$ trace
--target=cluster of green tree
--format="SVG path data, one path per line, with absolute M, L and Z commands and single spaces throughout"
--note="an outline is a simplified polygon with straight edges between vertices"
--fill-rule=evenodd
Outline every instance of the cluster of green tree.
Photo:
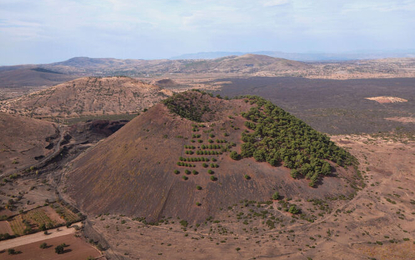
M 199 150 L 195 152 L 197 153 L 195 154 L 200 155 L 218 155 L 222 154 L 222 152 L 216 151 L 210 151 L 206 150 L 202 151 Z
M 200 138 L 201 136 L 201 134 L 192 134 L 192 138 Z
M 196 167 L 196 165 L 192 164 L 190 164 L 182 162 L 177 162 L 178 167 L 179 166 L 192 167 Z
M 228 142 L 224 139 L 216 139 L 216 143 L 226 143 Z
M 226 149 L 225 147 L 221 145 L 211 144 L 209 145 L 201 145 L 201 149 Z
M 186 150 L 185 153 L 189 155 L 195 154 L 194 153 L 194 152 L 190 150 Z
M 189 145 L 185 145 L 184 148 L 187 149 L 195 149 L 195 146 Z
M 338 147 L 330 141 L 329 137 L 313 129 L 305 123 L 268 101 L 262 98 L 254 96 L 245 96 L 245 102 L 258 105 L 252 108 L 247 112 L 241 114 L 246 119 L 245 126 L 252 131 L 246 130 L 242 135 L 243 144 L 240 156 L 245 158 L 254 157 L 256 161 L 265 161 L 269 163 L 273 166 L 278 166 L 283 162 L 285 167 L 292 169 L 291 175 L 295 178 L 301 175 L 310 180 L 310 186 L 314 186 L 317 179 L 321 176 L 327 175 L 331 173 L 331 165 L 325 160 L 329 160 L 341 166 L 352 165 L 356 163 L 356 159 L 346 151 Z M 231 158 L 235 159 L 239 159 L 239 155 L 231 152 Z
M 217 164 L 211 163 L 210 166 L 212 168 L 217 168 L 220 166 Z
M 210 160 L 209 158 L 201 157 L 193 157 L 189 158 L 183 157 L 179 157 L 180 162 L 181 161 L 194 162 L 209 162 Z
M 194 91 L 189 91 L 191 92 L 178 93 L 164 100 L 163 102 L 171 112 L 175 113 L 184 118 L 197 122 L 202 122 L 202 116 L 206 113 L 212 111 L 209 107 L 209 102 L 200 97 L 206 94 L 202 92 L 198 93 Z M 194 131 L 198 130 L 195 126 Z

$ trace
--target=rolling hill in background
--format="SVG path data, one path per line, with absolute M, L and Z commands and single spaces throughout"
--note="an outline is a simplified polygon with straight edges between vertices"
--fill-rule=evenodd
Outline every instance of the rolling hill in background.
M 131 113 L 136 113 L 157 103 L 161 100 L 171 95 L 170 91 L 164 90 L 157 86 L 147 84 L 135 79 L 124 77 L 106 77 L 102 78 L 90 77 L 84 77 L 55 86 L 47 89 L 14 99 L 3 101 L 0 104 L 1 110 L 8 113 L 40 118 L 66 118 L 86 116 L 109 115 Z
M 81 77 L 101 77 L 122 76 L 139 78 L 145 80 L 150 79 L 157 80 L 171 78 L 185 80 L 179 84 L 193 83 L 188 80 L 220 78 L 251 77 L 293 77 L 327 79 L 335 79 L 340 80 L 366 78 L 378 78 L 415 77 L 415 58 L 393 58 L 370 60 L 352 60 L 337 62 L 332 61 L 320 62 L 306 62 L 295 61 L 295 57 L 289 57 L 290 59 L 271 57 L 272 53 L 264 53 L 269 55 L 249 54 L 228 56 L 212 59 L 150 60 L 146 60 L 76 57 L 66 61 L 47 64 L 10 66 L 0 67 L 0 100 L 10 99 L 53 85 Z
M 241 52 L 204 52 L 184 54 L 179 56 L 172 57 L 171 60 L 192 59 L 215 59 L 228 56 L 241 56 L 247 54 L 267 55 L 271 57 L 287 59 L 298 61 L 309 62 L 334 61 L 362 60 L 367 59 L 401 58 L 411 58 L 415 57 L 415 50 L 407 50 L 405 51 L 362 51 L 339 53 L 319 53 L 315 52 L 305 53 L 290 53 L 274 51 Z

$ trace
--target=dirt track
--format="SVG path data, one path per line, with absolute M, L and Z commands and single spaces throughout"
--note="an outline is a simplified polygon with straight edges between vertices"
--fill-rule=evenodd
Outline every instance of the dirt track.
M 3 250 L 20 246 L 48 239 L 55 238 L 75 233 L 75 228 L 71 228 L 61 227 L 54 229 L 48 230 L 48 235 L 46 235 L 42 232 L 37 233 L 11 239 L 3 241 L 0 242 L 0 251 Z M 82 226 L 82 222 L 77 222 L 79 223 L 72 224 L 75 225 Z

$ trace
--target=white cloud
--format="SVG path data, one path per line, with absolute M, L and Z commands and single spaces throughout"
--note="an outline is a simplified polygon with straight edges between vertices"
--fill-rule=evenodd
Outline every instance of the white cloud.
M 36 0 L 0 0 L 0 57 L 13 52 L 13 48 L 19 44 L 20 49 L 36 52 L 33 46 L 45 46 L 51 43 L 56 44 L 56 53 L 62 47 L 75 56 L 82 49 L 82 56 L 92 52 L 95 56 L 118 56 L 120 49 L 134 57 L 159 57 L 162 50 L 173 51 L 177 54 L 193 51 L 210 51 L 209 46 L 214 46 L 215 50 L 250 49 L 260 50 L 266 48 L 273 50 L 290 51 L 324 50 L 332 42 L 343 42 L 345 46 L 354 46 L 363 36 L 381 45 L 387 38 L 402 39 L 396 48 L 415 45 L 415 0 L 316 0 L 312 1 L 300 0 L 158 0 Z

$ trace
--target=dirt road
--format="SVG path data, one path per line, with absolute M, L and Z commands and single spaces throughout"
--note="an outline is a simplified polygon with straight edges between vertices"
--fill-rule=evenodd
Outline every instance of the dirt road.
M 71 228 L 62 227 L 54 229 L 48 230 L 48 235 L 46 235 L 42 232 L 40 232 L 33 234 L 27 235 L 20 237 L 3 241 L 0 241 L 0 251 L 7 249 L 16 247 L 44 240 L 63 236 L 75 233 L 75 228 L 69 227 Z M 82 222 L 77 222 L 79 223 L 74 223 L 72 226 L 76 225 L 80 227 L 82 226 Z

